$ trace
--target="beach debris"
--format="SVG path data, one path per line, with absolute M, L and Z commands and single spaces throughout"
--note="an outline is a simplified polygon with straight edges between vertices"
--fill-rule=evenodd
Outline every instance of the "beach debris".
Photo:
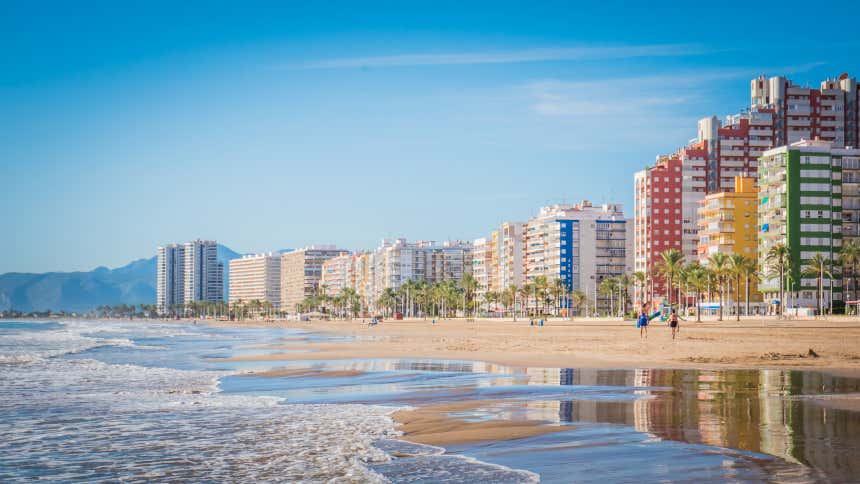
M 762 355 L 759 359 L 772 360 L 780 360 L 797 359 L 814 358 L 818 358 L 819 356 L 814 350 L 810 348 L 806 354 L 800 353 L 799 354 L 789 353 L 769 352 Z

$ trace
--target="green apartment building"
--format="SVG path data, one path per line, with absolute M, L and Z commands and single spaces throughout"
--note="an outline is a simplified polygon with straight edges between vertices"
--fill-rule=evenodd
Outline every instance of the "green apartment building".
M 789 247 L 791 260 L 790 279 L 787 286 L 786 308 L 816 307 L 817 280 L 813 277 L 802 277 L 803 268 L 817 253 L 829 260 L 836 261 L 844 239 L 857 237 L 857 218 L 860 201 L 858 192 L 860 149 L 832 148 L 830 142 L 805 140 L 765 151 L 759 160 L 758 174 L 759 192 L 758 229 L 758 257 L 764 273 L 760 289 L 767 301 L 779 299 L 779 282 L 766 265 L 767 252 L 774 246 L 781 243 Z M 830 306 L 830 293 L 835 304 L 843 302 L 843 283 L 838 266 L 833 266 L 834 281 L 825 278 L 823 306 Z

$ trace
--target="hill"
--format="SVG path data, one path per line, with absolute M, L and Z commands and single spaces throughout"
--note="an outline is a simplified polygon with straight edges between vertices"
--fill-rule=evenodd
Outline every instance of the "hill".
M 85 312 L 102 305 L 139 304 L 154 304 L 156 300 L 156 257 L 138 259 L 124 266 L 114 269 L 103 267 L 84 272 L 14 273 L 0 274 L 0 310 L 13 309 L 24 311 L 65 310 L 71 312 Z M 226 296 L 229 282 L 229 261 L 242 255 L 219 243 L 218 250 L 218 259 L 224 263 L 225 271 L 224 283 Z

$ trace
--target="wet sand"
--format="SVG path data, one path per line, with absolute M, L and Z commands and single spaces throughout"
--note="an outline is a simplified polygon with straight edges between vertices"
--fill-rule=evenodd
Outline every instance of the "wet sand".
M 423 358 L 478 361 L 521 367 L 636 368 L 765 368 L 830 370 L 850 375 L 860 375 L 860 320 L 853 318 L 832 318 L 828 320 L 799 320 L 753 319 L 696 322 L 684 321 L 677 339 L 673 341 L 665 323 L 652 322 L 647 339 L 641 339 L 632 321 L 605 320 L 550 321 L 543 327 L 530 327 L 527 320 L 479 320 L 473 323 L 462 319 L 440 320 L 434 326 L 427 320 L 388 321 L 373 327 L 354 321 L 281 322 L 276 325 L 360 338 L 355 341 L 274 343 L 264 349 L 314 350 L 314 359 L 397 358 Z M 308 360 L 307 353 L 276 353 L 271 354 L 238 356 L 233 361 L 285 361 Z
M 312 377 L 333 378 L 357 376 L 365 374 L 363 371 L 351 370 L 343 370 L 327 371 L 310 368 L 291 369 L 287 368 L 281 368 L 266 371 L 245 373 L 242 373 L 237 376 L 258 377 L 269 377 L 273 378 L 282 377 Z
M 511 440 L 562 431 L 571 430 L 571 426 L 550 425 L 546 422 L 537 420 L 518 420 L 500 419 L 472 421 L 457 417 L 452 417 L 451 413 L 463 413 L 495 402 L 489 401 L 468 401 L 426 406 L 415 409 L 395 412 L 392 417 L 398 424 L 397 429 L 403 432 L 402 440 L 429 445 L 444 446 L 489 441 Z

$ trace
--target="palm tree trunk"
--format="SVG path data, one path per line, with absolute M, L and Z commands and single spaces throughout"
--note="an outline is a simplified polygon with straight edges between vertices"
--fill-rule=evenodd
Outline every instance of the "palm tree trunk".
M 699 290 L 697 288 L 696 290 L 695 296 L 696 306 L 697 322 L 701 322 L 701 313 L 700 298 L 701 294 Z
M 738 276 L 735 281 L 736 285 L 735 291 L 736 295 L 735 301 L 736 311 L 736 321 L 740 322 L 740 276 Z
M 718 280 L 719 302 L 719 316 L 718 320 L 721 321 L 723 320 L 723 303 L 724 285 L 719 283 L 721 282 L 719 281 Z

